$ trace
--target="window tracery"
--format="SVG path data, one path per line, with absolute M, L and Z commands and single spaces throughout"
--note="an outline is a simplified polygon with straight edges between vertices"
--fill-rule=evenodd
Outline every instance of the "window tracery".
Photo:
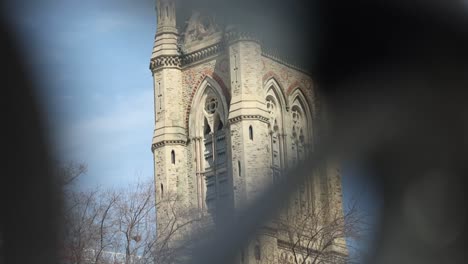
M 194 100 L 190 119 L 191 125 L 191 133 L 195 140 L 195 148 L 196 167 L 199 183 L 199 191 L 201 207 L 210 213 L 213 218 L 221 211 L 228 208 L 227 204 L 230 191 L 227 167 L 228 156 L 225 123 L 227 118 L 226 114 L 227 110 L 225 103 L 216 88 L 212 87 L 209 82 L 205 82 L 200 89 L 200 93 Z
M 308 144 L 310 141 L 310 130 L 309 126 L 311 121 L 309 120 L 310 114 L 308 105 L 300 93 L 296 93 L 293 98 L 291 109 L 291 138 L 292 162 L 294 166 L 300 161 L 304 160 L 308 151 Z M 307 210 L 307 206 L 311 206 L 310 202 L 311 200 L 312 190 L 309 185 L 300 185 L 299 192 L 295 199 L 295 203 L 301 211 Z
M 274 181 L 278 180 L 281 175 L 281 172 L 284 167 L 284 146 L 282 121 L 283 115 L 283 107 L 274 86 L 270 86 L 266 98 L 266 106 L 268 114 L 269 122 L 269 128 L 271 155 L 271 170 L 272 176 Z
M 293 159 L 293 163 L 295 164 L 299 161 L 305 159 L 306 135 L 305 137 L 307 127 L 305 125 L 306 123 L 304 117 L 304 113 L 300 106 L 294 105 L 291 111 L 292 117 L 292 139 L 294 156 Z

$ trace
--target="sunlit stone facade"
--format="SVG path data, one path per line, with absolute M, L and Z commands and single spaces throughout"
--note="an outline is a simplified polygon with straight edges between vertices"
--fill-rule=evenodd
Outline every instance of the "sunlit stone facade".
M 150 67 L 154 80 L 155 126 L 152 149 L 154 155 L 156 198 L 160 200 L 167 194 L 177 194 L 179 205 L 196 210 L 201 216 L 215 219 L 220 213 L 238 208 L 252 200 L 270 183 L 281 177 L 282 172 L 304 158 L 313 147 L 315 133 L 314 121 L 320 112 L 314 81 L 309 73 L 269 53 L 255 35 L 237 30 L 233 27 L 218 24 L 213 15 L 191 10 L 184 26 L 176 23 L 182 19 L 176 17 L 179 11 L 173 0 L 158 0 L 157 5 L 157 29 Z M 302 187 L 291 203 L 292 208 L 302 210 L 323 202 L 332 203 L 341 211 L 341 184 L 339 171 L 336 166 L 314 172 L 322 174 Z M 282 241 L 280 234 L 270 231 L 260 235 L 242 253 L 239 263 L 278 263 L 279 257 L 288 255 L 281 246 L 287 241 Z M 158 222 L 164 223 L 164 214 L 158 212 Z

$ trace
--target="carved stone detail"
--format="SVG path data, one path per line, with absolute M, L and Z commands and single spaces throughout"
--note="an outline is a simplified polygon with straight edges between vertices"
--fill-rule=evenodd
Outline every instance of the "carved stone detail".
M 181 60 L 180 56 L 161 56 L 151 59 L 149 68 L 152 70 L 153 70 L 164 67 L 181 67 Z
M 225 49 L 225 44 L 221 42 L 216 44 L 192 53 L 186 54 L 182 57 L 182 65 L 186 65 L 203 59 L 213 55 L 215 55 L 221 52 Z
M 187 142 L 184 140 L 165 140 L 152 144 L 151 150 L 153 153 L 155 149 L 168 145 L 179 145 L 186 146 Z
M 229 119 L 229 124 L 237 123 L 238 122 L 244 120 L 258 120 L 265 123 L 269 124 L 269 118 L 259 115 L 243 115 L 239 116 Z
M 220 30 L 220 29 L 216 21 L 215 17 L 201 12 L 195 11 L 190 18 L 186 23 L 187 25 L 182 36 L 182 43 L 187 44 L 203 41 L 207 37 L 211 36 Z

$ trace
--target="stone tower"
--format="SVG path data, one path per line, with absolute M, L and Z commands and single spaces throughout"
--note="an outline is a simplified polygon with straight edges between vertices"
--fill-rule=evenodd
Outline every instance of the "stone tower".
M 180 9 L 175 0 L 157 0 L 157 30 L 150 65 L 154 81 L 155 127 L 151 149 L 154 156 L 156 195 L 157 202 L 164 200 L 167 196 L 176 197 L 176 207 L 192 210 L 199 217 L 209 219 L 215 225 L 218 218 L 251 201 L 267 186 L 282 176 L 282 172 L 304 158 L 313 145 L 314 135 L 314 121 L 318 113 L 313 79 L 306 71 L 283 60 L 280 56 L 271 54 L 255 34 L 221 22 L 217 16 L 202 10 L 185 10 L 184 17 L 177 17 Z M 302 187 L 291 205 L 298 210 L 310 207 L 320 201 L 333 202 L 341 213 L 341 186 L 339 173 L 333 167 L 321 171 L 323 175 Z M 260 234 L 241 254 L 239 261 L 245 263 L 276 263 L 281 254 L 287 257 L 281 248 L 282 242 L 280 236 L 267 232 Z M 158 210 L 158 226 L 171 220 L 171 208 L 161 206 Z M 259 254 L 266 244 L 271 248 L 266 253 Z M 263 259 L 265 255 L 270 255 L 268 261 Z

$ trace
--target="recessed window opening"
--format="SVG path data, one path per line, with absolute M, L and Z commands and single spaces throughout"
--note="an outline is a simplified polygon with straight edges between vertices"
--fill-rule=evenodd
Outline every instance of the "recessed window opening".
M 171 163 L 174 164 L 175 164 L 175 153 L 173 149 L 171 152 Z
M 252 126 L 249 126 L 249 139 L 252 140 L 253 140 L 253 130 Z
M 160 184 L 161 192 L 161 197 L 165 196 L 164 195 L 164 188 L 162 183 Z
M 261 258 L 261 252 L 260 247 L 259 245 L 255 245 L 254 252 L 254 253 L 256 260 L 260 260 Z
M 206 118 L 204 120 L 204 134 L 205 136 L 209 134 L 211 131 L 211 129 Z
M 241 177 L 241 164 L 239 160 L 238 163 L 238 176 Z

